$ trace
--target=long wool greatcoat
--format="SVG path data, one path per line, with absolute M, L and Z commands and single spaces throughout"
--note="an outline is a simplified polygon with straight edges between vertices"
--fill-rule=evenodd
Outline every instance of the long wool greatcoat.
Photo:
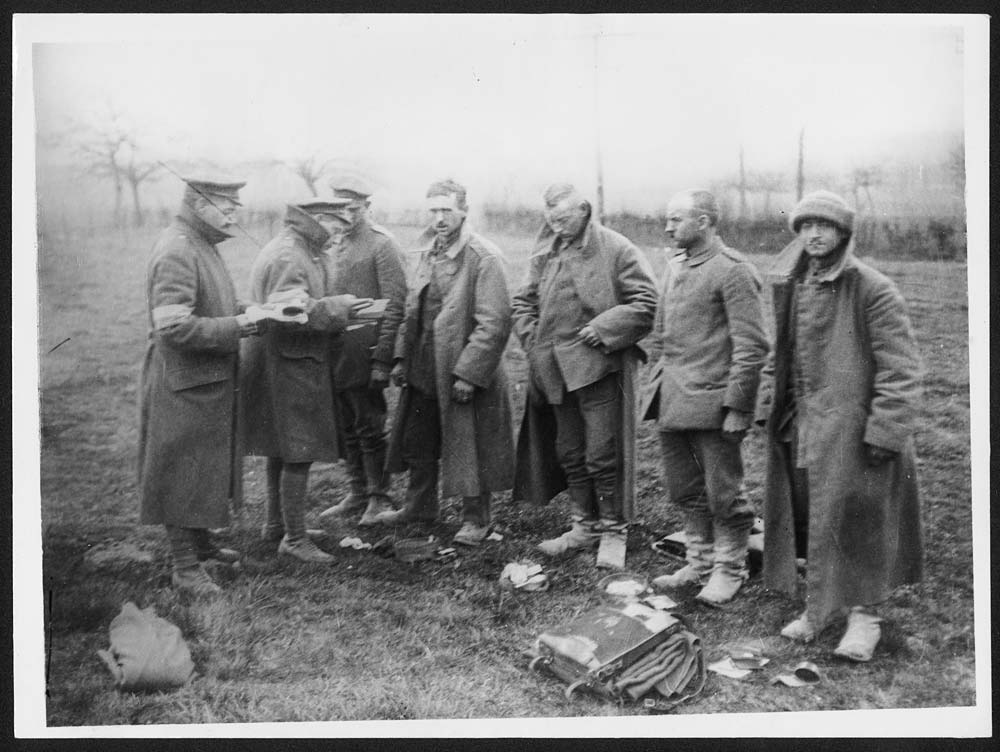
M 147 301 L 149 340 L 141 377 L 138 470 L 141 523 L 192 527 L 222 527 L 228 523 L 229 501 L 240 502 L 241 456 L 237 446 L 235 395 L 241 327 L 235 318 L 243 309 L 237 302 L 234 285 L 215 245 L 229 237 L 211 227 L 186 207 L 158 239 L 147 266 Z
M 441 311 L 434 321 L 433 333 L 437 394 L 442 434 L 440 475 L 442 496 L 471 496 L 510 489 L 513 475 L 513 433 L 507 380 L 502 358 L 511 330 L 511 310 L 501 251 L 492 243 L 470 229 L 466 221 L 456 242 L 462 250 L 452 262 L 445 262 L 445 272 L 454 276 L 454 282 L 442 301 Z M 421 237 L 425 244 L 407 299 L 404 318 L 397 336 L 396 359 L 407 359 L 417 345 L 422 302 L 430 280 L 431 264 L 427 254 L 433 246 L 434 232 L 428 228 Z M 408 389 L 403 389 L 389 441 L 387 468 L 392 473 L 407 469 L 402 458 L 402 432 Z M 462 404 L 451 399 L 451 388 L 456 376 L 476 386 L 472 401 Z
M 591 362 L 560 363 L 566 373 L 585 369 L 600 375 L 617 370 L 622 397 L 622 412 L 617 425 L 607 427 L 618 437 L 619 471 L 616 485 L 626 520 L 634 519 L 635 483 L 635 444 L 638 412 L 637 395 L 639 363 L 645 360 L 645 353 L 637 344 L 650 330 L 653 324 L 657 301 L 656 289 L 646 262 L 636 247 L 626 238 L 591 219 L 584 232 L 581 254 L 572 260 L 570 270 L 577 293 L 603 343 L 603 347 L 580 352 L 581 357 L 606 362 L 603 368 Z M 555 458 L 556 423 L 551 407 L 528 398 L 518 438 L 514 498 L 544 504 L 567 487 L 564 473 Z M 530 360 L 541 305 L 545 305 L 545 268 L 551 257 L 554 235 L 546 225 L 540 232 L 524 283 L 514 299 L 515 330 Z
M 852 240 L 840 262 L 824 276 L 816 310 L 806 311 L 798 329 L 798 349 L 805 385 L 795 409 L 800 451 L 808 472 L 809 508 L 806 605 L 810 620 L 819 627 L 828 623 L 842 608 L 880 603 L 900 584 L 919 581 L 922 573 L 922 538 L 912 428 L 919 392 L 920 363 L 904 302 L 894 284 L 885 276 L 855 258 Z M 807 262 L 801 242 L 796 240 L 777 257 L 771 272 L 776 331 L 772 382 L 765 379 L 758 419 L 767 418 L 769 456 L 766 476 L 764 586 L 793 594 L 796 586 L 795 551 L 789 473 L 796 459 L 789 456 L 789 444 L 778 441 L 792 370 L 789 332 L 795 271 Z M 896 451 L 896 458 L 878 467 L 867 466 L 864 443 Z
M 241 409 L 245 431 L 244 443 L 246 454 L 281 458 L 287 462 L 335 461 L 340 457 L 333 394 L 331 339 L 344 330 L 347 322 L 347 307 L 331 297 L 333 283 L 329 257 L 321 249 L 330 236 L 310 215 L 295 206 L 289 206 L 283 230 L 260 251 L 251 269 L 250 295 L 256 303 L 265 303 L 272 294 L 302 289 L 314 303 L 310 309 L 308 324 L 268 322 L 264 334 L 247 340 L 244 345 L 241 393 Z

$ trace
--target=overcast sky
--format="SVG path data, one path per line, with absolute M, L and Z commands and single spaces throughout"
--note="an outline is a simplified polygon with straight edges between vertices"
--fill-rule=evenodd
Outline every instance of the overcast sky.
M 34 66 L 37 125 L 44 130 L 111 104 L 133 119 L 149 149 L 167 158 L 208 157 L 222 162 L 255 158 L 290 158 L 313 153 L 350 160 L 364 168 L 391 193 L 414 190 L 436 176 L 451 175 L 490 195 L 533 201 L 546 182 L 565 177 L 592 191 L 599 137 L 610 210 L 626 202 L 643 204 L 664 186 L 681 187 L 735 174 L 740 144 L 745 147 L 747 168 L 794 173 L 799 128 L 806 128 L 807 159 L 814 170 L 845 169 L 910 148 L 916 160 L 941 140 L 927 135 L 961 131 L 963 124 L 963 37 L 956 17 L 818 16 L 325 16 L 280 16 L 76 16 L 52 23 L 35 40 Z

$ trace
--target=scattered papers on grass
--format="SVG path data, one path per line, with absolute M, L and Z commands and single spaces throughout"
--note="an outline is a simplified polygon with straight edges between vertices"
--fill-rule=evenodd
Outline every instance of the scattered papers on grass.
M 503 541 L 503 535 L 494 531 L 491 531 L 485 540 L 494 541 Z
M 542 570 L 541 565 L 528 561 L 523 562 L 513 562 L 506 565 L 500 576 L 500 585 L 529 591 L 546 590 L 549 584 L 547 575 Z
M 643 602 L 656 609 L 667 611 L 677 607 L 678 604 L 668 596 L 660 594 L 656 595 L 653 595 L 643 599 Z
M 636 596 L 647 589 L 645 583 L 634 580 L 620 580 L 609 583 L 605 589 L 608 594 L 627 597 Z
M 728 678 L 739 680 L 744 678 L 752 672 L 747 669 L 742 669 L 735 666 L 731 658 L 729 656 L 707 666 L 708 670 L 719 674 Z
M 372 544 L 367 543 L 356 537 L 352 537 L 348 536 L 340 540 L 339 545 L 342 548 L 351 548 L 355 550 L 364 550 L 372 548 Z

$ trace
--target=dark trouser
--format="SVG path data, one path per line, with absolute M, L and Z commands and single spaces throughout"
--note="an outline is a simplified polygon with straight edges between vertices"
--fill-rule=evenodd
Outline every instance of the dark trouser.
M 387 408 L 382 390 L 363 387 L 336 392 L 338 415 L 342 422 L 342 432 L 350 483 L 351 493 L 359 496 L 370 495 L 388 496 L 389 478 L 385 471 L 386 441 L 385 425 Z
M 788 449 L 786 455 L 787 461 L 786 473 L 790 481 L 790 490 L 796 557 L 801 558 L 807 558 L 808 544 L 809 498 L 808 470 L 797 466 L 798 443 L 797 432 L 794 427 L 788 433 L 788 439 L 783 441 Z
M 283 526 L 287 539 L 292 540 L 301 538 L 305 535 L 304 512 L 305 500 L 308 484 L 308 477 L 311 463 L 287 463 L 277 457 L 268 457 L 267 462 L 268 526 Z
M 564 393 L 562 404 L 552 406 L 557 423 L 556 454 L 566 476 L 575 516 L 585 519 L 605 518 L 619 520 L 623 518 L 621 500 L 616 497 L 618 462 L 617 441 L 621 420 L 621 396 L 617 374 L 612 373 L 594 383 L 572 392 Z
M 710 513 L 713 518 L 722 520 L 752 514 L 752 508 L 742 496 L 743 468 L 740 444 L 726 441 L 719 430 L 693 430 L 689 431 L 664 431 L 660 433 L 664 480 L 669 501 L 694 514 Z
M 409 389 L 408 409 L 403 417 L 404 422 L 402 458 L 409 470 L 407 498 L 405 506 L 418 517 L 431 519 L 437 516 L 439 505 L 438 495 L 439 463 L 442 445 L 440 415 L 437 400 L 411 385 Z M 463 498 L 463 519 L 482 525 L 488 524 L 490 519 L 490 491 L 477 496 Z

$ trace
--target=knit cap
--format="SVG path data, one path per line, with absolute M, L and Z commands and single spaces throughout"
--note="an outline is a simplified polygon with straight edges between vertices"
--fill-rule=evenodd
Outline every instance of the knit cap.
M 832 222 L 850 235 L 853 231 L 855 213 L 841 197 L 829 191 L 821 190 L 806 194 L 794 209 L 790 217 L 790 226 L 793 232 L 797 233 L 802 222 L 808 218 L 822 219 Z

